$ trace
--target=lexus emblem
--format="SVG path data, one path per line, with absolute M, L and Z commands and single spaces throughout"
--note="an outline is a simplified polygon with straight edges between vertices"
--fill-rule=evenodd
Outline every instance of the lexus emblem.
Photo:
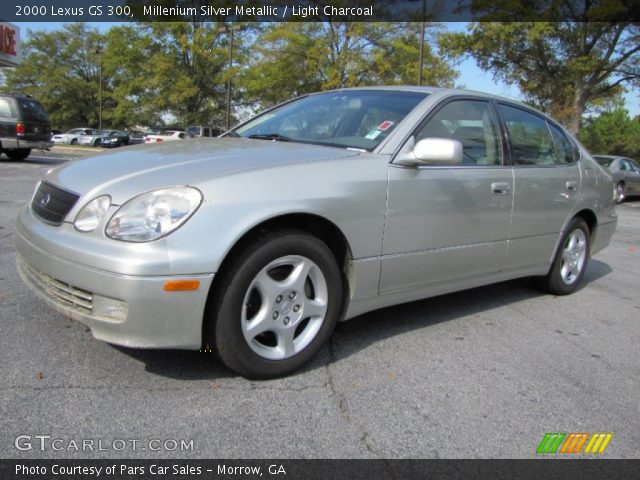
M 40 201 L 40 205 L 43 207 L 46 207 L 49 203 L 51 199 L 51 195 L 47 193 L 42 197 Z

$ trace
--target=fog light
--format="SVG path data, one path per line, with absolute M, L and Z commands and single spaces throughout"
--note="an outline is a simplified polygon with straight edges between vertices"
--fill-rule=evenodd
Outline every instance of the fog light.
M 92 307 L 92 311 L 95 316 L 119 322 L 123 322 L 127 319 L 128 309 L 126 302 L 121 301 L 110 298 L 97 295 L 93 295 Z

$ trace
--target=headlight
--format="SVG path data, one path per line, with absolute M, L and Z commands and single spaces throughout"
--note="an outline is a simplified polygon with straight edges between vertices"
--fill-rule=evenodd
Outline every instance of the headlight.
M 110 196 L 106 195 L 97 197 L 85 205 L 78 213 L 75 218 L 74 225 L 76 229 L 82 232 L 90 232 L 97 228 L 105 214 L 106 214 L 111 202 Z
M 171 187 L 142 194 L 133 198 L 122 205 L 110 220 L 106 228 L 106 235 L 112 239 L 133 242 L 147 242 L 163 237 L 179 227 L 195 212 L 202 202 L 202 194 L 194 187 Z

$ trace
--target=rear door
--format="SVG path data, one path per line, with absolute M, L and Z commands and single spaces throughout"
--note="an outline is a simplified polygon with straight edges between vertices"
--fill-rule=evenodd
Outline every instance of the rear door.
M 25 132 L 21 139 L 31 141 L 48 141 L 50 137 L 50 124 L 48 116 L 41 104 L 35 100 L 28 98 L 15 98 L 20 112 L 20 120 L 25 126 Z
M 559 235 L 575 205 L 581 181 L 577 149 L 573 143 L 560 128 L 536 113 L 520 107 L 499 102 L 497 106 L 505 128 L 514 176 L 514 204 L 507 250 L 507 263 L 512 268 L 526 268 L 545 265 L 550 261 Z

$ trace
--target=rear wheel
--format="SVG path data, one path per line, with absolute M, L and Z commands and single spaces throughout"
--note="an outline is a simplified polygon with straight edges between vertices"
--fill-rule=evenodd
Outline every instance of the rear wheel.
M 623 203 L 626 197 L 625 190 L 625 186 L 623 182 L 619 182 L 616 186 L 616 202 L 619 204 Z
M 70 145 L 76 145 L 78 142 L 78 140 L 74 138 L 74 139 L 71 140 Z
M 30 155 L 31 151 L 31 149 L 11 149 L 9 150 L 4 150 L 4 152 L 11 160 L 18 161 L 24 160 Z
M 311 359 L 327 341 L 334 330 L 340 310 L 342 293 L 341 275 L 335 259 L 327 245 L 317 238 L 303 232 L 289 231 L 268 233 L 254 240 L 226 268 L 212 298 L 212 308 L 208 309 L 205 335 L 224 364 L 241 375 L 252 378 L 267 378 L 279 376 L 292 372 Z
M 556 256 L 549 272 L 546 276 L 537 279 L 538 285 L 544 291 L 557 295 L 564 295 L 572 293 L 577 289 L 583 278 L 589 261 L 590 241 L 590 231 L 588 226 L 582 218 L 574 218 L 569 225 L 563 236 Z

